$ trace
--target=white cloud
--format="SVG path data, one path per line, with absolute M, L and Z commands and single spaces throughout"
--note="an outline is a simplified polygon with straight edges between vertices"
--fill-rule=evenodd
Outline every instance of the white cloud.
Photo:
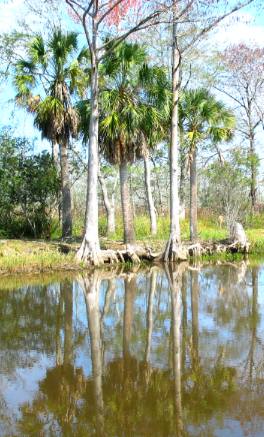
M 221 23 L 211 35 L 210 40 L 211 44 L 216 46 L 219 49 L 225 48 L 226 46 L 244 43 L 250 46 L 253 45 L 264 46 L 264 26 L 258 25 L 256 24 L 252 15 L 248 13 L 238 13 L 232 17 L 228 18 Z
M 0 0 L 0 29 L 1 33 L 3 33 L 11 31 L 15 29 L 17 25 L 18 20 L 25 16 L 25 9 L 24 0 L 12 0 L 8 1 Z
M 0 33 L 7 33 L 19 28 L 23 29 L 25 24 L 32 31 L 45 33 L 49 33 L 49 28 L 54 25 L 63 24 L 65 20 L 64 21 L 63 7 L 64 3 L 59 1 L 54 1 L 54 6 L 52 10 L 52 15 L 50 12 L 50 5 L 40 0 L 0 0 Z

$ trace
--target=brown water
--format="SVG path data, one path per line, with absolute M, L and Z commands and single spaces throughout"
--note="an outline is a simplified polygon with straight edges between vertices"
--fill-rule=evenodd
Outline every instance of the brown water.
M 10 277 L 0 281 L 0 437 L 33 436 L 168 437 L 172 436 L 213 437 L 264 436 L 264 266 L 251 266 L 244 263 L 199 267 L 181 267 L 173 272 L 155 268 L 145 272 L 116 274 L 104 272 L 77 279 L 45 278 L 30 279 L 26 286 L 16 278 L 14 283 Z

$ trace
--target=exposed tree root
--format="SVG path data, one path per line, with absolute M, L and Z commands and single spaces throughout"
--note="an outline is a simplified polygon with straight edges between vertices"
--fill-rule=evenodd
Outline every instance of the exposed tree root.
M 78 261 L 82 261 L 90 265 L 96 266 L 100 266 L 104 263 L 100 248 L 98 247 L 99 245 L 95 242 L 91 242 L 84 236 L 82 243 L 78 251 L 77 252 L 76 257 Z
M 229 253 L 240 253 L 247 254 L 249 250 L 249 243 L 247 242 L 242 244 L 238 241 L 225 240 L 220 242 L 203 242 L 178 244 L 173 238 L 170 238 L 163 253 L 152 252 L 151 248 L 146 248 L 139 246 L 135 246 L 127 245 L 124 249 L 118 250 L 106 249 L 108 250 L 102 250 L 98 249 L 98 246 L 90 244 L 84 239 L 80 248 L 77 252 L 76 256 L 78 260 L 92 266 L 111 265 L 129 263 L 135 265 L 139 265 L 143 261 L 161 262 L 170 263 L 179 263 L 187 260 L 191 258 L 198 258 L 202 256 L 209 255 Z
M 238 241 L 225 240 L 220 242 L 208 242 L 192 244 L 188 248 L 189 257 L 195 257 L 193 258 L 199 257 L 205 255 L 211 255 L 225 253 L 237 253 L 248 254 L 250 245 L 248 242 L 242 244 Z
M 106 250 L 100 250 L 96 244 L 92 244 L 84 237 L 81 245 L 76 255 L 77 260 L 85 263 L 92 266 L 98 266 L 106 264 L 129 263 L 136 265 L 141 263 L 142 260 L 146 260 L 151 261 L 157 260 L 161 257 L 159 253 L 153 253 L 150 248 L 135 247 L 128 244 L 125 249 L 117 250 L 108 249 Z M 63 251 L 65 252 L 65 248 L 63 247 Z
M 188 251 L 186 247 L 185 247 L 176 240 L 178 239 L 172 235 L 174 234 L 171 234 L 167 243 L 164 254 L 162 255 L 161 260 L 166 263 L 169 262 L 179 262 L 186 261 L 188 258 Z

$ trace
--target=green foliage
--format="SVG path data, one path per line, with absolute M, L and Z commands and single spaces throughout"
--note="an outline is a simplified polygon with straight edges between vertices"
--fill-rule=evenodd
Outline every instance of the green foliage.
M 248 215 L 246 218 L 246 224 L 247 228 L 250 228 L 262 230 L 263 228 L 264 218 L 264 214 L 262 211 L 261 213 L 249 214 Z
M 71 103 L 71 95 L 78 92 L 82 94 L 87 83 L 87 79 L 81 65 L 81 59 L 79 59 L 77 51 L 78 47 L 77 34 L 73 32 L 64 33 L 59 29 L 55 29 L 49 40 L 46 43 L 40 35 L 36 35 L 26 44 L 26 57 L 16 62 L 13 82 L 17 91 L 16 101 L 35 115 L 34 123 L 41 132 L 43 137 L 51 141 L 68 141 L 71 136 L 73 137 L 77 136 L 78 116 Z
M 122 161 L 132 162 L 141 157 L 146 146 L 154 146 L 168 135 L 168 123 L 170 111 L 171 92 L 165 69 L 160 67 L 148 65 L 148 56 L 144 47 L 130 43 L 123 43 L 104 59 L 100 69 L 101 81 L 100 106 L 101 110 L 99 132 L 100 147 L 103 155 L 111 163 L 118 164 Z M 88 99 L 78 103 L 77 107 L 80 115 L 80 129 L 85 143 L 88 139 L 88 131 L 90 112 L 90 103 Z
M 182 139 L 183 145 L 189 149 L 190 156 L 199 146 L 208 147 L 208 141 L 211 148 L 219 143 L 228 141 L 232 139 L 234 133 L 235 123 L 235 119 L 234 115 L 222 102 L 218 100 L 206 89 L 201 88 L 196 89 L 191 89 L 184 92 L 181 97 L 179 107 L 179 117 L 182 134 Z
M 28 142 L 22 138 L 14 138 L 9 130 L 2 130 L 0 134 L 0 189 L 1 193 L 0 202 L 0 208 L 1 212 L 0 221 L 0 229 L 4 230 L 4 236 L 15 237 L 28 236 L 39 237 L 43 236 L 50 237 L 50 220 L 51 209 L 57 197 L 59 187 L 59 183 L 56 169 L 53 164 L 50 155 L 45 152 L 37 155 L 30 154 L 31 148 Z

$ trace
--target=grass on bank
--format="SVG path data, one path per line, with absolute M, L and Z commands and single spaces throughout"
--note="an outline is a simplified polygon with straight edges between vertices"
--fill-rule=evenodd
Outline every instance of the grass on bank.
M 150 236 L 150 222 L 148 216 L 141 215 L 134 218 L 136 237 L 138 241 L 161 241 L 165 242 L 169 236 L 169 229 L 170 225 L 168 216 L 162 216 L 158 217 L 158 227 L 156 236 Z M 202 240 L 218 240 L 226 238 L 227 234 L 226 230 L 217 228 L 217 223 L 212 219 L 203 219 L 199 221 L 199 238 Z M 109 236 L 109 240 L 118 241 L 122 241 L 123 237 L 123 225 L 121 216 L 116 218 L 116 232 Z M 101 237 L 107 237 L 107 221 L 105 216 L 101 216 L 99 219 L 99 233 Z M 189 223 L 187 219 L 181 221 L 181 228 L 182 240 L 189 240 Z M 83 223 L 79 223 L 76 220 L 73 230 L 74 237 L 77 238 L 82 234 L 82 229 Z M 57 232 L 51 236 L 53 238 L 58 238 L 59 236 Z
M 27 273 L 82 269 L 84 266 L 77 263 L 74 256 L 74 251 L 64 255 L 59 249 L 59 243 L 55 240 L 59 238 L 58 227 L 54 226 L 55 231 L 53 232 L 51 241 L 9 240 L 0 240 L 0 274 L 8 274 L 16 272 Z M 158 222 L 158 231 L 156 236 L 152 237 L 149 232 L 150 226 L 148 216 L 139 216 L 135 218 L 135 228 L 138 243 L 151 247 L 155 251 L 162 251 L 169 235 L 169 217 L 159 217 Z M 199 221 L 199 238 L 203 241 L 218 241 L 227 237 L 227 232 L 224 228 L 220 229 L 216 222 L 213 218 L 204 218 Z M 259 219 L 251 224 L 257 227 L 246 229 L 247 236 L 251 244 L 250 253 L 254 255 L 259 255 L 264 254 L 264 228 L 260 228 L 264 220 L 262 215 L 263 221 Z M 103 248 L 118 247 L 122 243 L 123 233 L 122 221 L 121 217 L 117 218 L 116 231 L 112 236 L 106 237 L 106 218 L 101 216 L 99 226 L 101 238 L 101 245 Z M 76 221 L 74 228 L 74 241 L 73 245 L 76 249 L 80 243 L 82 231 L 82 224 Z M 189 236 L 189 227 L 188 220 L 181 221 L 182 240 L 188 240 Z
M 169 217 L 159 217 L 157 235 L 153 237 L 150 234 L 150 223 L 147 216 L 139 216 L 135 218 L 135 225 L 136 237 L 138 241 L 142 242 L 156 250 L 161 250 L 164 246 L 169 236 Z M 225 227 L 220 228 L 216 219 L 211 217 L 198 220 L 199 239 L 202 241 L 217 241 L 222 240 L 228 237 L 228 231 Z M 246 233 L 250 243 L 250 253 L 259 254 L 264 254 L 264 215 L 254 220 L 250 228 L 246 229 Z M 118 241 L 122 241 L 123 235 L 123 230 L 121 217 L 117 219 L 116 228 L 116 232 L 109 237 L 108 240 Z M 187 219 L 181 221 L 181 236 L 183 241 L 189 241 L 189 222 Z M 106 236 L 106 219 L 101 216 L 99 225 L 100 231 L 100 235 Z M 77 227 L 75 229 L 75 236 L 79 235 Z
M 7 274 L 17 272 L 23 273 L 46 272 L 56 270 L 67 270 L 80 268 L 75 260 L 73 251 L 66 255 L 60 252 L 57 246 L 52 243 L 47 242 L 47 243 L 38 241 L 20 240 L 0 240 L 0 274 Z

